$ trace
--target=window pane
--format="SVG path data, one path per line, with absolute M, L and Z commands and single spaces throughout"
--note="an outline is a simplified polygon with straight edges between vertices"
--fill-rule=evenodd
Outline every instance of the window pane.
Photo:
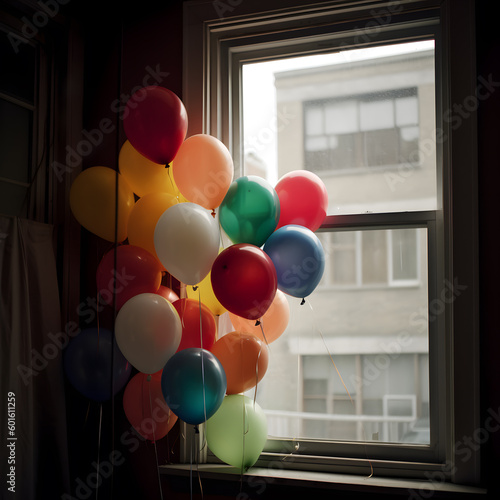
M 375 101 L 361 102 L 360 105 L 360 129 L 363 131 L 371 130 L 390 129 L 394 127 L 394 102 L 391 100 L 373 100 Z
M 432 210 L 437 208 L 436 157 L 434 148 L 436 124 L 435 118 L 434 41 L 426 41 L 348 51 L 348 55 L 336 53 L 284 59 L 243 65 L 243 127 L 245 135 L 244 146 L 245 165 L 251 152 L 260 157 L 265 168 L 265 177 L 273 184 L 289 171 L 308 169 L 318 174 L 324 182 L 329 195 L 328 215 Z
M 387 270 L 387 263 L 388 259 L 387 252 L 387 236 L 386 231 L 375 231 L 364 231 L 362 241 L 362 282 L 365 284 L 376 284 L 387 283 L 388 279 Z
M 418 275 L 417 268 L 418 264 L 417 255 L 418 250 L 417 241 L 417 231 L 410 229 L 392 230 L 392 271 L 394 280 L 413 280 L 418 279 Z
M 417 442 L 428 445 L 429 384 L 427 311 L 428 307 L 427 274 L 427 244 L 426 229 L 407 229 L 390 230 L 335 231 L 320 233 L 327 257 L 326 270 L 338 265 L 341 269 L 329 276 L 330 286 L 318 286 L 303 305 L 292 297 L 287 297 L 290 307 L 290 319 L 286 331 L 269 346 L 272 361 L 257 391 L 257 400 L 267 415 L 270 435 L 292 438 L 307 438 L 342 440 L 373 440 L 387 442 Z M 417 279 L 406 286 L 394 286 L 388 279 L 395 257 L 393 249 L 401 242 L 405 259 L 419 260 L 411 266 L 417 273 Z M 335 287 L 337 275 L 355 277 L 357 260 L 361 263 L 363 281 Z
M 2 181 L 0 181 L 0 213 L 13 216 L 26 217 L 27 213 L 27 204 L 26 202 L 27 188 L 23 186 Z

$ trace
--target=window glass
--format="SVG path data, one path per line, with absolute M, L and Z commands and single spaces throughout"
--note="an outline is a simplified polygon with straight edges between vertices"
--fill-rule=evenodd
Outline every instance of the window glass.
M 434 210 L 437 206 L 436 151 L 428 145 L 435 143 L 434 41 L 425 41 L 346 51 L 338 53 L 282 59 L 243 65 L 243 103 L 244 171 L 248 174 L 258 157 L 265 177 L 274 183 L 289 170 L 310 169 L 323 179 L 329 194 L 328 215 Z

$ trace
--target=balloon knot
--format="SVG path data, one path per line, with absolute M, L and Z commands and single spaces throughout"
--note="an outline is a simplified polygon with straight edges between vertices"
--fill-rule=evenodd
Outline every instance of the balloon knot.
M 216 217 L 216 213 L 214 208 L 211 213 L 211 214 L 213 217 L 214 219 Z
M 198 290 L 198 286 L 194 286 L 192 287 L 193 291 L 197 291 Z
M 256 320 L 256 322 L 254 326 L 259 326 L 261 324 L 260 320 Z
M 165 167 L 167 170 L 170 166 L 170 164 L 166 164 Z
M 300 304 L 301 305 L 305 304 L 305 298 L 303 298 Z
M 198 425 L 195 425 L 194 428 L 195 434 L 199 434 L 199 430 Z
M 151 374 L 148 374 L 147 379 L 147 381 L 151 381 L 152 379 L 152 378 Z

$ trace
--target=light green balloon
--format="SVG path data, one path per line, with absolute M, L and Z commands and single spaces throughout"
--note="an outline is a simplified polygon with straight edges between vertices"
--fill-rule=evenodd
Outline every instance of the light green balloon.
M 241 470 L 245 471 L 257 461 L 265 445 L 267 438 L 267 422 L 266 417 L 260 406 L 251 399 L 243 395 L 226 395 L 221 406 L 213 416 L 207 420 L 206 427 L 207 442 L 210 449 L 220 460 Z

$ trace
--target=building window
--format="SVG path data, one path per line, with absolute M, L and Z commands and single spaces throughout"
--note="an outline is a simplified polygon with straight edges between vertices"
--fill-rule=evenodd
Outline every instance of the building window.
M 305 155 L 305 168 L 315 172 L 333 172 L 346 170 L 385 167 L 396 167 L 401 164 L 419 165 L 418 143 L 419 139 L 418 103 L 417 88 L 395 90 L 343 99 L 331 99 L 324 101 L 309 101 L 304 103 Z
M 292 300 L 291 328 L 271 345 L 271 365 L 258 387 L 257 398 L 275 427 L 259 463 L 265 465 L 282 456 L 284 467 L 366 473 L 368 460 L 377 460 L 377 474 L 421 476 L 436 472 L 453 482 L 479 483 L 479 451 L 471 452 L 471 459 L 464 464 L 451 445 L 478 428 L 477 289 L 475 174 L 475 121 L 462 121 L 460 128 L 452 128 L 448 113 L 476 90 L 463 58 L 475 52 L 468 45 L 473 38 L 473 2 L 432 1 L 382 2 L 376 5 L 387 14 L 383 25 L 374 21 L 370 6 L 360 1 L 291 5 L 277 0 L 270 2 L 268 11 L 248 14 L 248 5 L 230 15 L 231 19 L 216 19 L 209 9 L 186 16 L 186 27 L 198 22 L 198 36 L 187 38 L 183 98 L 189 114 L 191 131 L 216 135 L 230 148 L 235 164 L 235 177 L 255 173 L 274 183 L 288 170 L 312 168 L 327 184 L 330 204 L 327 217 L 319 231 L 329 250 L 328 291 L 320 286 L 301 306 Z M 356 376 L 378 361 L 384 352 L 392 361 L 363 392 Z M 340 419 L 352 442 L 329 436 L 325 413 L 332 419 Z M 268 76 L 258 72 L 267 64 L 277 64 L 271 77 L 275 90 L 271 96 L 259 86 Z M 386 416 L 384 421 L 364 434 L 357 423 Z M 459 360 L 471 368 L 466 389 L 460 381 L 461 370 Z M 304 414 L 319 414 L 324 421 L 321 427 L 304 420 Z M 337 384 L 330 359 L 329 352 L 346 386 Z M 287 65 L 296 57 L 308 62 L 298 70 Z M 262 119 L 252 131 L 246 115 Z M 259 73 L 249 86 L 245 83 L 246 73 Z M 469 293 L 453 294 L 456 283 Z M 395 387 L 386 384 L 389 371 Z M 312 154 L 323 158 L 309 163 Z M 334 58 L 318 63 L 319 58 Z
M 331 287 L 394 286 L 415 286 L 419 284 L 419 245 L 420 231 L 415 229 L 399 229 L 393 230 L 323 232 L 319 234 L 326 256 L 325 272 L 319 286 L 323 288 Z

